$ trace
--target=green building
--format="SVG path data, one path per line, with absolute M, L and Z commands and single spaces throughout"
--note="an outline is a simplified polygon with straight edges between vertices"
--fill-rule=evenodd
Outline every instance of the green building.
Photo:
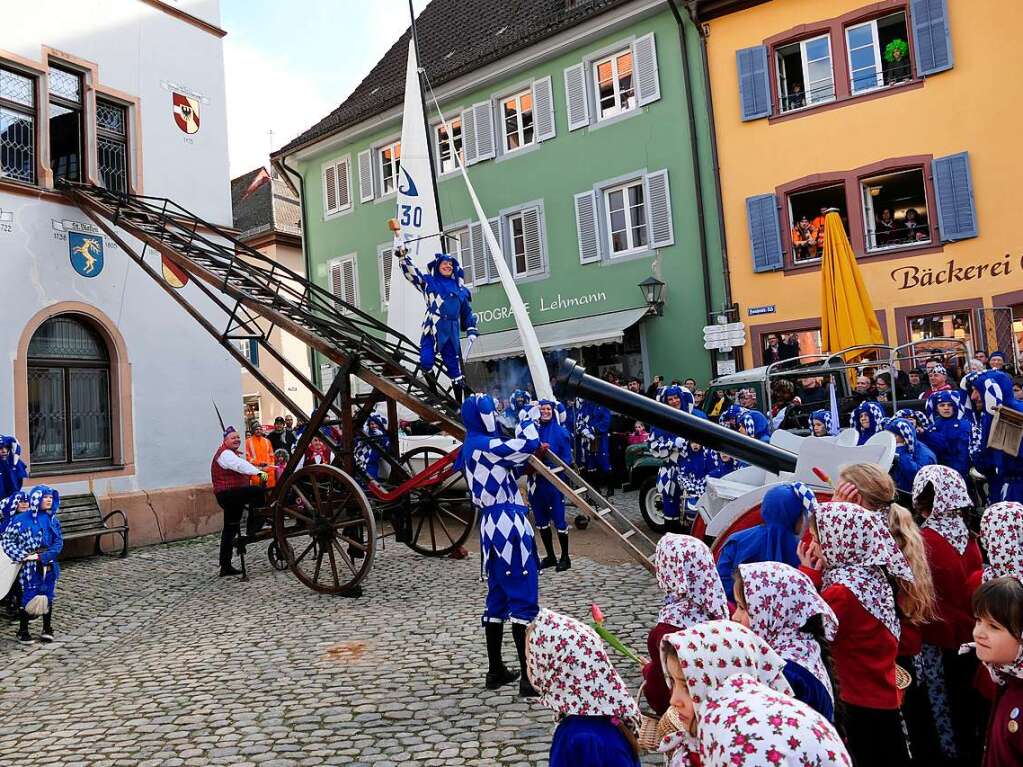
M 448 137 L 435 110 L 428 113 L 447 248 L 465 265 L 482 334 L 469 357 L 470 382 L 511 387 L 526 370 L 520 340 L 483 236 L 451 153 L 460 151 L 526 304 L 548 357 L 575 356 L 592 372 L 637 375 L 648 383 L 652 376 L 710 378 L 712 359 L 703 346 L 701 327 L 728 302 L 700 33 L 680 3 L 644 0 L 432 0 L 417 20 L 421 62 L 453 134 Z M 387 220 L 394 216 L 408 30 L 342 105 L 273 156 L 301 185 L 307 266 L 310 277 L 370 313 L 384 317 L 393 264 Z

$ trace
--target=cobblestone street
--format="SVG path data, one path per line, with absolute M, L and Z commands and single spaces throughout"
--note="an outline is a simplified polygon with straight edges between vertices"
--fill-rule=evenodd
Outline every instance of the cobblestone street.
M 478 618 L 484 597 L 476 552 L 468 560 L 428 559 L 392 543 L 378 557 L 360 600 L 333 598 L 310 592 L 289 574 L 272 571 L 260 546 L 250 550 L 250 583 L 215 577 L 216 538 L 134 550 L 126 560 L 103 557 L 65 563 L 54 610 L 56 643 L 20 645 L 14 639 L 16 623 L 0 624 L 0 710 L 4 711 L 0 764 L 125 765 L 261 764 L 266 765 L 546 765 L 553 715 L 538 704 L 517 700 L 512 685 L 494 693 L 482 690 L 485 655 Z M 637 564 L 602 564 L 579 554 L 566 574 L 546 570 L 540 579 L 543 605 L 586 619 L 591 601 L 601 603 L 610 625 L 627 642 L 641 650 L 661 599 L 653 578 Z M 615 546 L 602 531 L 592 528 L 572 535 L 587 550 Z M 638 685 L 638 669 L 619 663 L 634 691 Z M 511 634 L 506 635 L 505 659 L 514 662 Z M 634 508 L 634 493 L 615 499 Z

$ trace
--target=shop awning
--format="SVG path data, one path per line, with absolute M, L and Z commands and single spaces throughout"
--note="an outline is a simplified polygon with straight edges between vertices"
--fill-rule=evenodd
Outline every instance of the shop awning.
M 648 309 L 643 307 L 578 318 L 534 326 L 542 350 L 568 349 L 622 341 L 624 332 L 647 314 Z M 467 361 L 475 362 L 523 355 L 523 347 L 520 335 L 517 329 L 479 335 L 473 346 Z M 463 350 L 466 343 L 463 339 Z

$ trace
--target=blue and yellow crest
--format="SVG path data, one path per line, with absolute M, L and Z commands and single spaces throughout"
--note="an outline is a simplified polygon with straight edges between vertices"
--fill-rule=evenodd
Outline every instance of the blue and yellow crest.
M 100 236 L 73 232 L 69 232 L 68 237 L 69 255 L 71 264 L 77 273 L 88 278 L 96 277 L 102 271 L 104 263 L 103 241 Z

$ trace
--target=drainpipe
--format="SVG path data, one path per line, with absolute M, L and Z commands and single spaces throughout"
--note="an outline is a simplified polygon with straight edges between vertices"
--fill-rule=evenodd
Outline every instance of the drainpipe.
M 724 302 L 726 307 L 732 307 L 732 301 L 726 232 L 723 217 L 723 204 L 716 124 L 709 72 L 709 62 L 707 48 L 707 35 L 699 18 L 697 0 L 686 0 L 688 13 L 699 34 L 705 92 L 707 100 L 713 173 L 716 202 L 719 214 L 717 217 L 721 249 L 724 289 Z
M 688 46 L 685 30 L 685 22 L 674 0 L 668 0 L 668 4 L 677 23 L 681 53 L 687 114 L 689 126 L 689 133 L 693 175 L 698 216 L 700 260 L 702 269 L 706 316 L 707 323 L 713 310 L 711 288 L 708 251 L 702 176 L 699 159 L 695 109 L 692 92 L 692 77 L 688 57 Z
M 300 202 L 300 215 L 301 219 L 303 260 L 305 268 L 307 280 L 312 281 L 312 268 L 308 242 L 309 233 L 304 185 L 304 181 L 302 175 L 286 163 L 286 156 L 282 155 L 278 161 L 279 165 L 288 174 L 297 180 Z M 309 346 L 307 353 L 311 379 L 319 385 L 321 383 L 318 369 L 315 363 L 315 351 Z M 314 407 L 316 402 L 314 397 Z

